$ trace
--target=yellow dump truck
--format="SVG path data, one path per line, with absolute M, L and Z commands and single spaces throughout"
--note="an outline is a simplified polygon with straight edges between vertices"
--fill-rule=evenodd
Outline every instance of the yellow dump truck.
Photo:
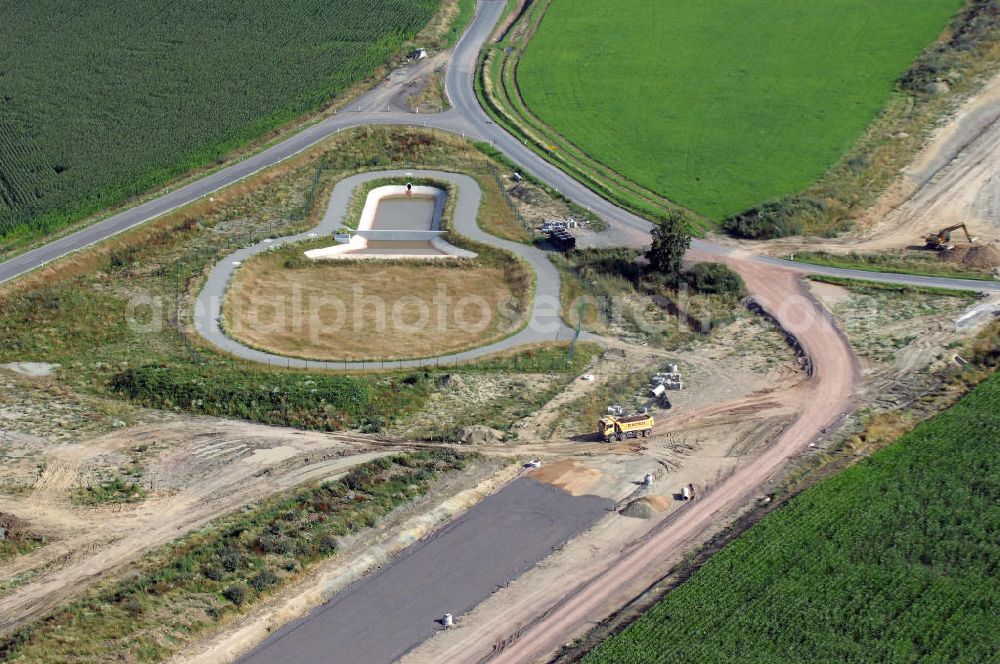
M 646 414 L 636 414 L 622 417 L 606 416 L 601 418 L 598 424 L 598 432 L 605 442 L 611 442 L 612 439 L 620 441 L 626 438 L 634 438 L 648 435 L 654 424 L 653 416 Z

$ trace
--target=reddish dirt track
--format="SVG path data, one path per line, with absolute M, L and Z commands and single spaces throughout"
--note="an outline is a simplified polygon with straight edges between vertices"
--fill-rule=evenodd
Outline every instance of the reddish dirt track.
M 544 659 L 563 644 L 572 640 L 633 598 L 663 573 L 664 560 L 685 548 L 722 517 L 741 507 L 793 456 L 801 451 L 826 428 L 839 422 L 850 409 L 860 374 L 855 356 L 846 338 L 831 321 L 827 313 L 802 284 L 797 275 L 782 269 L 730 258 L 729 263 L 742 274 L 747 283 L 748 290 L 779 323 L 796 337 L 812 363 L 812 376 L 795 389 L 800 406 L 797 418 L 754 464 L 743 468 L 658 527 L 640 542 L 625 551 L 602 572 L 576 587 L 554 608 L 523 631 L 519 639 L 493 658 L 490 662 L 518 664 Z M 455 653 L 454 661 L 474 659 L 467 653 Z M 718 260 L 718 257 L 692 256 L 699 259 Z

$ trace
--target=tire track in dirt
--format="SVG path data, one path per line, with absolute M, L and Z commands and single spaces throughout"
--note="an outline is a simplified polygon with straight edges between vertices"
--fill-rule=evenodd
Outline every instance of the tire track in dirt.
M 490 625 L 465 626 L 463 634 L 434 651 L 438 661 L 470 662 L 486 661 L 516 664 L 542 659 L 632 599 L 666 572 L 671 562 L 722 518 L 743 507 L 786 463 L 820 432 L 839 423 L 851 409 L 861 372 L 850 345 L 825 310 L 803 286 L 798 275 L 790 271 L 730 258 L 726 261 L 741 273 L 751 294 L 776 321 L 800 343 L 813 368 L 810 377 L 789 391 L 800 412 L 753 463 L 736 469 L 696 501 L 655 527 L 646 537 L 629 545 L 599 573 L 570 590 L 557 604 L 540 615 L 510 615 Z M 491 651 L 485 644 L 501 644 Z M 509 625 L 519 625 L 512 635 Z

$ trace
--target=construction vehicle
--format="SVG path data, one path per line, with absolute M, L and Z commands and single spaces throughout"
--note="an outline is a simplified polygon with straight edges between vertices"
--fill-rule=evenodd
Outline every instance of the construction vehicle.
M 598 424 L 598 433 L 605 442 L 611 442 L 612 439 L 620 441 L 629 438 L 644 437 L 648 435 L 654 424 L 654 420 L 651 415 L 642 413 L 622 417 L 608 416 L 602 417 Z
M 975 238 L 970 235 L 964 223 L 954 225 L 944 228 L 937 232 L 929 234 L 924 237 L 926 248 L 937 251 L 945 251 L 953 249 L 955 245 L 951 244 L 952 232 L 959 229 L 964 232 L 967 239 L 970 244 L 975 242 Z

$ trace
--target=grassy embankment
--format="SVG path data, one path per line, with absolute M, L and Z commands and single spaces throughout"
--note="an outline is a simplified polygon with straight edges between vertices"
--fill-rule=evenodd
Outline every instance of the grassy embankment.
M 678 284 L 671 284 L 636 260 L 641 255 L 637 250 L 620 248 L 578 250 L 552 258 L 562 275 L 562 315 L 569 323 L 576 326 L 584 310 L 584 328 L 599 333 L 617 332 L 659 345 L 675 346 L 707 333 L 734 320 L 734 311 L 740 308 L 740 300 L 746 292 L 741 278 L 720 265 L 719 269 L 729 277 L 724 283 L 698 284 L 694 272 L 685 272 Z
M 975 299 L 979 295 L 974 291 L 940 288 L 933 288 L 900 284 L 888 283 L 823 275 L 811 275 L 807 277 L 812 281 L 822 282 L 844 287 L 856 292 L 875 291 L 884 291 L 917 295 L 923 294 L 936 296 L 966 299 Z
M 894 253 L 868 254 L 854 253 L 843 255 L 824 252 L 795 252 L 794 260 L 806 263 L 834 267 L 891 273 L 900 273 L 936 277 L 958 278 L 977 280 L 993 280 L 992 272 L 985 268 L 980 269 L 954 265 L 947 262 L 936 255 L 906 255 Z
M 954 407 L 918 427 L 886 449 L 801 493 L 717 554 L 689 579 L 640 619 L 585 658 L 584 662 L 666 662 L 685 657 L 718 661 L 744 659 L 762 662 L 797 660 L 990 661 L 996 656 L 997 613 L 993 610 L 1000 598 L 996 572 L 1000 551 L 994 534 L 1000 524 L 996 506 L 1000 488 L 1000 474 L 994 461 L 1000 452 L 1000 375 L 994 374 Z
M 971 0 L 941 34 L 949 16 L 962 5 L 954 0 L 938 0 L 900 11 L 899 3 L 851 3 L 851 7 L 772 0 L 752 9 L 732 1 L 723 6 L 685 3 L 555 3 L 539 0 L 484 60 L 479 90 L 492 114 L 541 153 L 617 203 L 650 217 L 674 202 L 687 208 L 705 224 L 738 214 L 727 226 L 740 235 L 764 238 L 801 232 L 826 235 L 843 229 L 879 195 L 922 145 L 927 132 L 956 100 L 973 92 L 1000 60 L 1000 21 L 986 0 Z
M 142 558 L 126 576 L 102 582 L 82 596 L 13 634 L 0 645 L 0 658 L 8 662 L 45 662 L 129 660 L 158 662 L 252 610 L 260 602 L 303 577 L 318 563 L 336 555 L 339 540 L 371 528 L 397 508 L 422 497 L 441 474 L 462 469 L 469 457 L 446 451 L 406 453 L 378 459 L 357 467 L 341 480 L 310 484 L 253 504 Z
M 316 371 L 289 371 L 247 363 L 219 354 L 202 343 L 192 330 L 192 302 L 209 268 L 234 248 L 313 227 L 335 182 L 346 175 L 375 168 L 438 168 L 470 173 L 485 192 L 479 223 L 488 229 L 513 217 L 491 175 L 497 166 L 472 145 L 445 134 L 405 129 L 370 128 L 344 132 L 312 150 L 236 186 L 43 269 L 0 290 L 0 362 L 38 360 L 63 365 L 53 382 L 72 392 L 125 396 L 145 405 L 318 429 L 375 426 L 415 411 L 436 386 L 438 370 L 338 376 Z M 449 367 L 440 371 L 576 371 L 564 364 L 565 346 L 560 350 L 531 350 L 494 365 L 489 358 L 472 363 L 473 367 Z

